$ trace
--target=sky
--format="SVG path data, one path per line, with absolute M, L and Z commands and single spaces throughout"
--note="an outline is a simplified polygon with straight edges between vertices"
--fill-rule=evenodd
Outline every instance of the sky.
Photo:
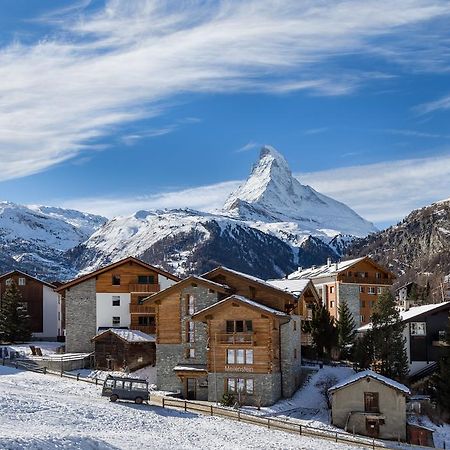
M 151 208 L 190 207 L 208 211 L 221 206 L 230 192 L 247 177 L 262 145 L 272 145 L 285 156 L 298 180 L 346 204 L 381 228 L 397 222 L 413 209 L 450 197 L 450 3 L 446 0 L 277 0 L 198 0 L 163 2 L 148 0 L 58 0 L 0 0 L 0 199 L 25 204 L 42 204 L 74 208 L 111 217 Z

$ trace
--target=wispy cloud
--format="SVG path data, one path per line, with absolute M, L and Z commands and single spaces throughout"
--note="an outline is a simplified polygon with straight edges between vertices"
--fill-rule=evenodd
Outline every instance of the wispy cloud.
M 174 96 L 190 92 L 207 92 L 260 91 L 282 94 L 302 89 L 320 95 L 345 95 L 365 83 L 392 75 L 372 72 L 349 72 L 345 65 L 339 66 L 339 56 L 376 53 L 387 60 L 413 63 L 417 58 L 415 47 L 422 45 L 423 37 L 416 34 L 417 28 L 450 15 L 450 4 L 445 0 L 405 0 L 399 3 L 388 0 L 323 0 L 287 0 L 281 3 L 267 0 L 221 0 L 188 0 L 171 3 L 152 0 L 109 0 L 103 9 L 93 8 L 81 9 L 90 2 L 77 2 L 75 10 L 58 11 L 41 18 L 53 27 L 43 39 L 33 45 L 16 42 L 0 48 L 0 156 L 2 163 L 0 181 L 35 173 L 67 160 L 90 148 L 100 138 L 131 122 L 161 115 Z M 408 34 L 408 48 L 401 44 L 399 51 L 392 45 Z M 439 43 L 442 36 L 428 34 L 427 39 Z M 331 61 L 335 70 L 326 70 L 326 64 Z
M 435 156 L 435 157 L 394 161 L 300 174 L 295 175 L 304 184 L 308 184 L 317 190 L 347 204 L 365 218 L 379 224 L 393 223 L 407 215 L 413 209 L 424 206 L 438 200 L 450 197 L 450 155 Z M 156 193 L 150 196 L 118 198 L 82 198 L 63 202 L 63 206 L 104 215 L 108 217 L 130 214 L 142 209 L 181 208 L 187 207 L 207 211 L 218 209 L 222 206 L 230 193 L 239 186 L 242 181 L 230 181 L 206 186 L 202 186 L 170 192 Z
M 446 110 L 450 109 L 450 95 L 446 95 L 439 99 L 418 105 L 413 109 L 419 114 L 428 114 L 437 111 L 442 110 Z
M 253 141 L 249 141 L 248 143 L 239 148 L 234 152 L 239 153 L 250 151 L 262 146 L 258 143 Z
M 437 133 L 422 132 L 422 131 L 403 129 L 385 129 L 381 131 L 383 131 L 390 134 L 399 135 L 409 137 L 429 138 L 434 139 L 446 139 L 450 138 L 450 135 L 441 134 Z
M 305 135 L 313 135 L 320 134 L 324 133 L 330 129 L 327 127 L 321 127 L 319 128 L 315 128 L 304 130 L 303 133 Z

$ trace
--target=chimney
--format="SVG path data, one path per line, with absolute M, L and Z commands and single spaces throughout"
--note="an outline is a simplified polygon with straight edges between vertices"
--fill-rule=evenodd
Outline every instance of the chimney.
M 331 267 L 332 261 L 330 257 L 328 257 L 327 260 L 327 267 Z
M 339 262 L 336 262 L 335 265 L 335 270 L 337 271 L 339 268 Z

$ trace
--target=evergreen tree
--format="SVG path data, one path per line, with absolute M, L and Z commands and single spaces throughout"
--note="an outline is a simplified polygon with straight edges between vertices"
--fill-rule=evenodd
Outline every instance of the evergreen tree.
M 346 359 L 350 357 L 351 353 L 351 349 L 355 341 L 356 333 L 356 324 L 353 316 L 346 301 L 342 301 L 339 306 L 338 310 L 339 318 L 336 322 L 337 330 L 338 341 L 338 345 L 340 352 L 342 358 Z
M 22 298 L 21 293 L 14 281 L 10 284 L 3 295 L 1 302 L 0 315 L 0 340 L 7 342 L 26 341 L 31 338 L 31 333 L 30 318 L 22 304 Z
M 404 325 L 401 321 L 401 318 L 394 299 L 391 293 L 387 292 L 379 296 L 371 318 L 372 324 L 372 328 L 369 332 L 371 336 L 373 348 L 373 367 L 375 371 L 385 376 L 401 381 L 405 378 L 408 372 L 408 360 L 405 347 L 406 341 L 403 335 Z
M 355 370 L 360 371 L 365 370 L 369 368 L 373 362 L 373 354 L 374 352 L 372 339 L 372 335 L 370 331 L 364 333 L 361 337 L 357 338 L 354 346 L 353 351 L 352 357 L 354 362 Z
M 437 373 L 432 377 L 431 381 L 434 389 L 436 400 L 442 408 L 448 412 L 450 412 L 450 382 L 449 384 L 450 376 L 450 327 L 448 327 L 446 335 L 446 342 L 447 346 L 443 346 L 441 352 L 442 352 Z
M 331 349 L 336 345 L 337 337 L 336 326 L 335 328 L 334 320 L 325 306 L 323 305 L 313 308 L 312 319 L 309 324 L 309 328 L 316 352 L 318 357 L 321 358 L 327 353 L 328 357 L 331 353 Z

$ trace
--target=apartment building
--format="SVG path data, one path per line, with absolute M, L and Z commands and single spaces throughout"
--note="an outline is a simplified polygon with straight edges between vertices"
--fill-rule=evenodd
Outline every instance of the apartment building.
M 338 315 L 339 303 L 346 301 L 353 315 L 357 328 L 368 323 L 378 296 L 391 286 L 396 278 L 394 274 L 368 257 L 363 257 L 355 259 L 334 263 L 329 259 L 325 265 L 317 267 L 313 266 L 307 269 L 300 269 L 288 276 L 288 280 L 310 279 L 316 288 L 324 304 L 328 309 L 331 316 L 337 319 Z
M 155 306 L 157 320 L 156 353 L 157 383 L 159 389 L 180 392 L 184 398 L 214 401 L 220 401 L 225 392 L 231 394 L 242 404 L 267 405 L 275 403 L 280 397 L 291 397 L 299 386 L 301 379 L 301 323 L 300 306 L 303 299 L 259 279 L 224 267 L 219 267 L 199 277 L 191 276 L 148 298 L 143 304 Z
M 129 257 L 97 270 L 64 284 L 57 288 L 57 292 L 61 295 L 62 301 L 65 305 L 65 320 L 66 352 L 88 352 L 93 350 L 93 344 L 91 340 L 100 331 L 111 328 L 139 330 L 147 334 L 155 334 L 155 308 L 143 304 L 144 299 L 151 294 L 166 288 L 177 282 L 179 278 L 159 268 L 153 266 L 133 257 Z
M 1 299 L 6 290 L 13 282 L 17 285 L 22 297 L 21 306 L 26 310 L 30 317 L 32 334 L 33 339 L 44 340 L 56 340 L 63 335 L 61 324 L 62 311 L 58 294 L 54 290 L 56 286 L 20 271 L 16 270 L 0 275 L 0 309 L 1 307 Z

